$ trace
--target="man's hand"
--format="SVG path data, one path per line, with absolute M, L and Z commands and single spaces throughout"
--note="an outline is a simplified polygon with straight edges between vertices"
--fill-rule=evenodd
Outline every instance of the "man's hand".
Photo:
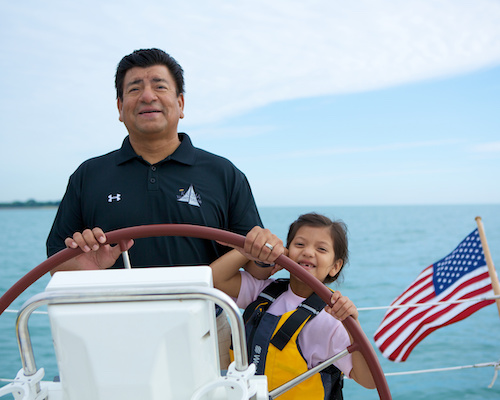
M 249 258 L 268 264 L 272 264 L 280 255 L 285 253 L 285 249 L 281 240 L 275 235 L 271 233 L 268 229 L 264 229 L 256 225 L 246 236 L 244 247 L 244 251 Z
M 131 248 L 133 244 L 133 240 L 129 240 L 126 244 L 125 248 L 121 250 L 120 246 L 113 246 L 105 244 L 107 239 L 102 229 L 96 227 L 92 230 L 88 229 L 81 232 L 75 232 L 73 236 L 65 239 L 65 245 L 69 248 L 81 248 L 84 253 L 72 259 L 67 261 L 50 272 L 52 274 L 57 271 L 66 270 L 89 270 L 106 269 L 114 265 L 114 264 L 122 252 Z

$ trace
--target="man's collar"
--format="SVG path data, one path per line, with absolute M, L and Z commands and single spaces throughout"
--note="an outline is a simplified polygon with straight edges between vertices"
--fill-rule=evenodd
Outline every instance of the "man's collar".
M 177 149 L 161 163 L 170 159 L 188 165 L 193 165 L 195 161 L 195 150 L 188 135 L 184 133 L 178 133 L 181 142 Z M 141 159 L 143 158 L 136 154 L 130 143 L 128 135 L 124 140 L 121 147 L 116 154 L 116 161 L 117 165 L 125 163 L 135 158 L 143 160 Z
M 116 161 L 117 165 L 123 164 L 124 163 L 135 158 L 140 158 L 135 152 L 132 147 L 130 143 L 129 137 L 127 136 L 124 140 L 120 149 L 117 151 L 116 156 Z
M 188 135 L 184 133 L 179 133 L 179 139 L 181 142 L 179 146 L 170 157 L 171 159 L 184 164 L 189 165 L 193 165 L 195 161 L 196 156 L 195 149 Z

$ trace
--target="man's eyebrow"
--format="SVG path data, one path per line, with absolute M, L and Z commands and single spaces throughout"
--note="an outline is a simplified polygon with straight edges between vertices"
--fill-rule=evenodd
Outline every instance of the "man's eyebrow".
M 144 79 L 141 78 L 137 79 L 128 83 L 126 86 L 129 87 L 134 85 L 139 84 L 143 82 L 143 80 Z M 152 78 L 151 80 L 156 83 L 160 82 L 167 83 L 169 82 L 166 79 L 162 78 Z
M 139 84 L 144 80 L 140 79 L 136 79 L 136 80 L 130 82 L 125 86 L 129 87 L 133 85 Z
M 162 78 L 153 78 L 152 81 L 156 83 L 160 82 L 164 83 L 168 83 L 168 81 L 166 79 Z

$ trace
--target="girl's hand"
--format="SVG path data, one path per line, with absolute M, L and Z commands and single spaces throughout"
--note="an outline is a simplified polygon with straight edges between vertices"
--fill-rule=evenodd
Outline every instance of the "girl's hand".
M 273 275 L 279 271 L 283 269 L 283 267 L 281 265 L 275 264 L 272 269 L 270 274 L 271 276 Z M 285 249 L 285 253 L 283 254 L 287 255 L 287 249 Z
M 342 295 L 340 291 L 335 291 L 332 295 L 331 299 L 332 305 L 331 307 L 327 305 L 324 310 L 335 318 L 340 321 L 344 320 L 349 316 L 351 316 L 357 321 L 359 313 L 356 307 L 352 301 L 347 297 Z

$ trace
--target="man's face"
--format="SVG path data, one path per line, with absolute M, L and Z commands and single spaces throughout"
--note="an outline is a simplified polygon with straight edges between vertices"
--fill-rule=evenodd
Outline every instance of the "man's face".
M 184 99 L 181 93 L 178 97 L 175 82 L 166 66 L 162 65 L 156 65 L 145 68 L 135 67 L 126 72 L 123 85 L 123 100 L 118 99 L 119 119 L 125 124 L 130 135 L 137 139 L 147 136 L 151 137 L 155 135 L 159 138 L 163 137 L 170 138 L 177 138 L 177 127 L 179 119 L 184 117 L 183 111 Z

